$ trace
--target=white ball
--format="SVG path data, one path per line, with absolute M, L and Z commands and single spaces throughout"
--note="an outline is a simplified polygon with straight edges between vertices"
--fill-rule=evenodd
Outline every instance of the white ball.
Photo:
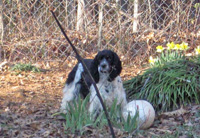
M 153 123 L 155 118 L 155 111 L 152 105 L 148 102 L 144 100 L 132 100 L 134 101 L 129 102 L 125 107 L 123 111 L 123 114 L 122 114 L 125 120 L 127 120 L 128 115 L 130 114 L 130 117 L 134 117 L 136 115 L 136 111 L 138 110 L 138 114 L 139 114 L 138 118 L 137 123 L 138 124 L 140 129 L 146 129 L 150 127 Z

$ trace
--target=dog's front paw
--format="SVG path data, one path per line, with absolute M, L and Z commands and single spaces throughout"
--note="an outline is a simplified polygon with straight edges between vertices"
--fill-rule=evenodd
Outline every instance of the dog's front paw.
M 61 104 L 60 111 L 62 113 L 66 114 L 67 112 L 67 106 L 66 101 L 63 100 Z
M 64 114 L 67 114 L 67 109 L 60 108 L 60 112 Z

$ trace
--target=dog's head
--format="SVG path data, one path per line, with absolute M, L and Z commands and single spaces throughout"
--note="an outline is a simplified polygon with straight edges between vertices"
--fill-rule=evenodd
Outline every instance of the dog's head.
M 93 76 L 96 82 L 100 81 L 99 80 L 99 75 L 107 74 L 109 77 L 108 76 L 108 81 L 113 81 L 115 78 L 116 77 L 120 74 L 122 69 L 121 64 L 121 62 L 117 54 L 114 52 L 110 50 L 105 50 L 98 52 L 98 53 L 94 59 L 91 65 L 91 68 L 90 68 L 92 76 Z

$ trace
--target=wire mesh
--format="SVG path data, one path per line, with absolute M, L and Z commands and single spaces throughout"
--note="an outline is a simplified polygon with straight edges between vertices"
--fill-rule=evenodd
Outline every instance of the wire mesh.
M 149 54 L 153 54 L 157 45 L 164 45 L 168 42 L 172 41 L 176 43 L 185 42 L 189 43 L 192 49 L 199 45 L 200 45 L 199 37 L 200 33 L 200 0 L 124 0 L 2 0 L 0 3 L 0 32 L 1 36 L 0 51 L 0 60 L 21 61 L 21 60 L 29 62 L 42 61 L 62 60 L 74 55 L 71 48 L 62 35 L 58 27 L 49 10 L 51 8 L 53 8 L 59 20 L 62 24 L 67 34 L 79 51 L 83 56 L 104 49 L 111 49 L 124 57 L 123 60 L 132 63 L 140 63 L 148 58 Z

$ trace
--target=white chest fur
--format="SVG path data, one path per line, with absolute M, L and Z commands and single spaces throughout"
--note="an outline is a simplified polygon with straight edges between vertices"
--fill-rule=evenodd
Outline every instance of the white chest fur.
M 123 106 L 127 104 L 125 91 L 124 91 L 122 82 L 120 76 L 118 76 L 111 82 L 110 82 L 106 80 L 100 79 L 101 81 L 98 82 L 97 85 L 98 88 L 102 98 L 103 99 L 105 104 L 110 107 L 113 103 L 115 99 L 117 100 L 117 104 L 121 104 Z M 97 108 L 101 108 L 101 105 L 95 91 L 94 86 L 91 86 L 90 90 L 91 90 L 90 102 L 91 104 L 89 111 L 96 110 Z

